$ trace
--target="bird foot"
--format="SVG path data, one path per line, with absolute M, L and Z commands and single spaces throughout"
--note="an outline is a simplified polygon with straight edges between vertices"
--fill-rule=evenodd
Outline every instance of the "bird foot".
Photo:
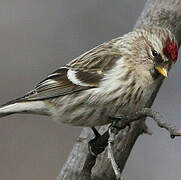
M 88 142 L 88 149 L 91 154 L 96 157 L 96 156 L 104 151 L 107 144 L 106 145 L 106 146 L 104 144 L 99 146 L 96 145 L 100 143 L 97 142 L 101 140 L 100 136 L 101 137 L 100 133 L 95 129 L 97 128 L 92 127 L 92 131 L 94 132 L 95 137 Z
M 131 126 L 131 122 L 127 120 L 129 119 L 128 118 L 116 117 L 108 117 L 113 121 L 112 124 L 109 126 L 112 128 L 114 128 L 118 130 L 125 129 L 127 126 L 130 130 Z

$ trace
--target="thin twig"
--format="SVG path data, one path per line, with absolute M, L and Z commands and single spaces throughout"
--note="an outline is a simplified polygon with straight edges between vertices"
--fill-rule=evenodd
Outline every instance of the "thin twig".
M 108 147 L 108 159 L 110 159 L 114 172 L 117 180 L 122 180 L 122 179 L 121 175 L 120 170 L 114 158 L 112 147 L 112 142 L 114 141 L 115 137 L 116 134 L 113 132 L 111 126 L 108 131 L 109 131 Z
M 145 108 L 143 109 L 135 114 L 137 115 L 135 116 L 139 116 L 143 115 L 149 117 L 151 117 L 157 124 L 160 128 L 164 128 L 165 129 L 170 133 L 171 138 L 173 138 L 177 136 L 181 136 L 181 129 L 176 128 L 176 126 L 174 126 L 168 122 L 165 121 L 162 115 L 159 114 L 161 113 L 153 111 L 151 108 Z

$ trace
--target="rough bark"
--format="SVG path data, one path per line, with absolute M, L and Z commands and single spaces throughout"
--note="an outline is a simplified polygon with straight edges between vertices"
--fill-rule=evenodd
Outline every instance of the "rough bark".
M 148 0 L 134 28 L 152 25 L 160 26 L 168 28 L 173 32 L 177 40 L 179 47 L 181 42 L 181 0 Z M 87 143 L 92 136 L 92 132 L 88 128 L 84 128 L 81 133 L 79 137 L 73 147 L 73 149 L 69 156 L 67 161 L 64 165 L 57 179 L 58 180 L 78 180 L 82 179 L 81 175 L 81 171 L 88 151 L 87 147 Z M 132 148 L 140 134 L 144 133 L 143 132 L 144 120 L 143 122 L 141 118 L 140 121 L 135 122 L 130 129 L 125 129 L 119 133 L 117 137 L 113 147 L 115 159 L 119 166 L 122 173 L 126 162 L 132 149 Z M 90 179 L 97 180 L 111 180 L 115 179 L 115 176 L 111 166 L 110 162 L 107 157 L 107 151 L 98 156 L 96 164 L 93 169 L 92 174 L 92 178 Z M 158 91 L 152 96 L 147 103 L 147 107 L 151 107 L 154 100 Z M 106 130 L 106 126 L 100 128 L 100 132 L 104 132 Z M 158 88 L 159 89 L 162 83 Z

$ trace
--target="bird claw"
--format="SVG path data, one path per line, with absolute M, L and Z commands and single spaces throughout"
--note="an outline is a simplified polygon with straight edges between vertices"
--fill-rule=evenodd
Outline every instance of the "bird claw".
M 91 155 L 96 157 L 97 155 L 104 151 L 105 147 L 99 146 L 99 147 L 96 145 L 98 140 L 101 136 L 100 134 L 95 127 L 92 127 L 92 130 L 95 136 L 95 137 L 88 142 L 88 148 L 89 152 Z
M 95 138 L 91 140 L 88 142 L 88 150 L 91 155 L 96 157 L 97 155 L 92 151 L 94 150 L 92 150 L 94 145 L 96 141 Z

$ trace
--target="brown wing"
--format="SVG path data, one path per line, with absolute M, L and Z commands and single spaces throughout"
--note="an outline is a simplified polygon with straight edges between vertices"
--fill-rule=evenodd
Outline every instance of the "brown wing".
M 77 71 L 71 70 L 71 72 L 74 72 L 75 78 L 77 77 L 77 81 L 81 81 L 79 82 L 81 83 L 77 83 L 73 81 L 71 81 L 71 77 L 68 77 L 68 71 L 70 71 L 70 69 L 65 68 L 61 68 L 59 69 L 47 78 L 38 84 L 37 85 L 34 90 L 33 90 L 24 96 L 21 100 L 36 100 L 52 98 L 54 97 L 61 96 L 88 89 L 96 87 L 96 86 L 98 82 L 102 77 L 102 75 L 99 75 L 95 73 L 90 73 L 81 71 Z M 79 80 L 78 79 L 79 77 L 81 79 Z
M 39 83 L 35 88 L 35 89 L 30 92 L 23 97 L 18 99 L 19 101 L 23 101 L 47 99 L 55 97 L 74 93 L 80 91 L 98 87 L 99 84 L 104 75 L 105 72 L 112 68 L 116 61 L 116 60 L 120 58 L 120 54 L 118 50 L 112 47 L 110 43 L 105 43 L 89 51 L 71 62 L 66 66 L 59 69 L 51 74 L 44 80 Z

